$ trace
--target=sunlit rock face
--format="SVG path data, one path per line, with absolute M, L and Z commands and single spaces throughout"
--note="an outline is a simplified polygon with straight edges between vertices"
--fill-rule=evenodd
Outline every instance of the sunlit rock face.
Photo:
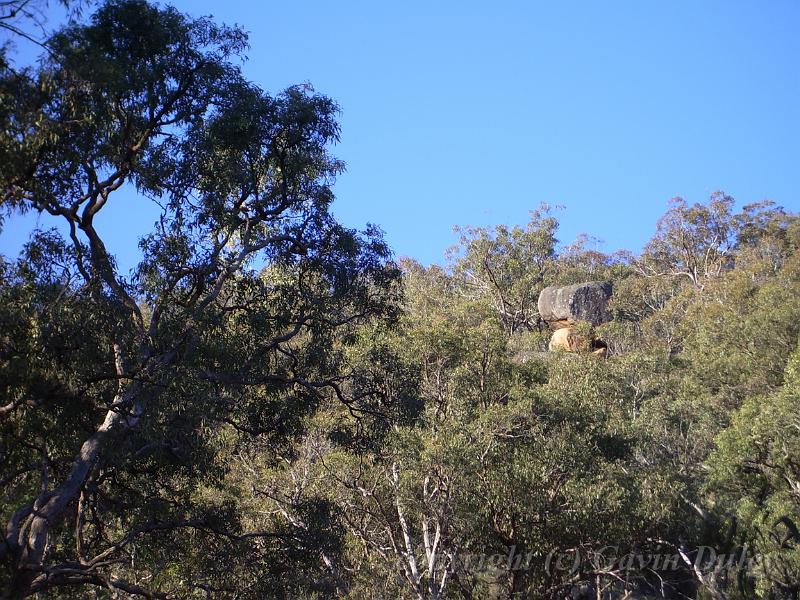
M 556 330 L 553 334 L 549 343 L 548 350 L 553 351 L 562 350 L 570 352 L 574 352 L 584 350 L 588 350 L 589 346 L 588 341 L 582 336 L 575 332 L 573 328 L 568 327 L 564 327 Z
M 611 315 L 607 307 L 612 294 L 612 285 L 608 282 L 593 281 L 562 287 L 548 287 L 542 290 L 538 299 L 538 308 L 541 318 L 545 321 L 554 329 L 565 327 L 582 322 L 587 322 L 594 326 L 611 320 Z

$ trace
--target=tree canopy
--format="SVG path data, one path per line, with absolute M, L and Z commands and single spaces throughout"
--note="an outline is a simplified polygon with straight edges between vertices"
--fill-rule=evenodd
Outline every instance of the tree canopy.
M 465 229 L 444 266 L 395 260 L 378 227 L 352 231 L 331 216 L 332 185 L 344 166 L 331 151 L 339 136 L 337 104 L 307 84 L 271 94 L 246 79 L 240 66 L 249 41 L 243 31 L 140 0 L 111 0 L 78 15 L 43 41 L 47 49 L 37 66 L 17 65 L 7 47 L 0 52 L 0 198 L 6 228 L 27 210 L 47 214 L 57 226 L 34 231 L 19 257 L 0 257 L 0 592 L 4 598 L 594 598 L 797 599 L 800 589 L 800 218 L 769 201 L 737 207 L 722 191 L 701 204 L 674 199 L 642 253 L 602 254 L 584 237 L 567 246 L 558 241 L 558 219 L 547 205 L 532 210 L 527 226 Z M 551 331 L 537 311 L 541 289 L 596 280 L 612 283 L 611 321 L 591 329 L 609 347 L 607 360 L 592 354 L 547 351 Z M 159 219 L 140 241 L 140 263 L 127 275 L 117 265 L 97 216 L 127 190 L 132 212 L 144 202 L 159 207 Z M 0 28 L 20 33 L 28 2 L 0 5 Z

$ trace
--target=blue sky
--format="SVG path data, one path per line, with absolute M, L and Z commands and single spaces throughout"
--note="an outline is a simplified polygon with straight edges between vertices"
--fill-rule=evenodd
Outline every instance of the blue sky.
M 174 3 L 180 10 L 243 26 L 252 35 L 245 75 L 269 91 L 307 81 L 341 105 L 342 142 L 333 150 L 349 167 L 336 185 L 335 213 L 347 225 L 361 228 L 368 221 L 381 225 L 397 255 L 414 257 L 425 263 L 442 262 L 444 250 L 454 242 L 453 225 L 525 224 L 529 211 L 542 202 L 562 205 L 560 239 L 567 244 L 581 231 L 605 240 L 600 250 L 640 249 L 650 236 L 669 199 L 677 194 L 691 201 L 704 201 L 718 188 L 734 196 L 739 205 L 768 198 L 792 210 L 800 209 L 800 5 L 797 1 L 551 2 L 366 2 L 294 1 L 268 2 L 181 0 Z M 135 263 L 137 237 L 147 230 L 156 216 L 134 197 L 126 196 L 100 221 L 123 266 Z M 10 220 L 0 237 L 0 251 L 13 253 L 36 218 Z

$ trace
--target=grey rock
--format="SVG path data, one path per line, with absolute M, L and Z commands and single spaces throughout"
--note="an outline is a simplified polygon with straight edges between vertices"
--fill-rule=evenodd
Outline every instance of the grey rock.
M 607 305 L 612 293 L 612 285 L 608 282 L 595 281 L 576 284 L 564 287 L 548 287 L 542 290 L 538 299 L 538 310 L 542 319 L 557 328 L 580 322 L 587 322 L 593 325 L 597 325 L 611 320 L 611 315 Z

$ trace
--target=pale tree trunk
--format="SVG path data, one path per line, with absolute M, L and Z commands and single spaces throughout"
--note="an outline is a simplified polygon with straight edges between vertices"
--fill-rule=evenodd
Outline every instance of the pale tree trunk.
M 32 504 L 17 510 L 6 528 L 6 544 L 16 559 L 16 573 L 11 583 L 9 596 L 15 600 L 29 595 L 39 579 L 46 577 L 42 570 L 46 555 L 51 528 L 63 519 L 69 507 L 77 502 L 84 486 L 100 457 L 108 438 L 131 429 L 137 425 L 145 409 L 146 399 L 141 383 L 135 382 L 125 387 L 119 348 L 115 346 L 116 367 L 120 378 L 118 391 L 102 422 L 92 435 L 84 441 L 74 459 L 72 467 L 66 479 L 52 491 L 42 490 Z M 147 362 L 148 352 L 145 356 L 146 366 L 140 374 L 146 376 L 171 359 L 171 354 L 156 361 Z

